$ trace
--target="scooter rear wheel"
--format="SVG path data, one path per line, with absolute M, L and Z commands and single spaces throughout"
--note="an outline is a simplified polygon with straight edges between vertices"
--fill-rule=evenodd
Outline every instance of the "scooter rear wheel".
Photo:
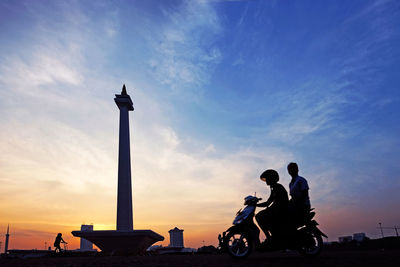
M 227 242 L 226 247 L 227 251 L 232 257 L 237 258 L 244 258 L 248 257 L 251 253 L 253 249 L 253 243 L 249 234 L 245 232 L 232 232 L 227 235 Z
M 298 250 L 300 254 L 306 257 L 314 257 L 320 254 L 323 248 L 323 241 L 321 235 L 315 231 L 310 231 L 305 234 L 305 235 L 301 245 L 299 249 Z

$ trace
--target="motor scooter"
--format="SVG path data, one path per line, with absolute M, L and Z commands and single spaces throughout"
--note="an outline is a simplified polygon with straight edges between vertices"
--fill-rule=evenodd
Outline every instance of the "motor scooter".
M 274 236 L 269 236 L 262 244 L 259 239 L 260 230 L 254 222 L 254 217 L 257 203 L 262 199 L 255 196 L 248 196 L 244 198 L 245 208 L 238 211 L 231 227 L 218 236 L 219 242 L 219 247 L 221 251 L 226 252 L 234 258 L 245 258 L 251 254 L 256 249 L 263 252 L 288 249 L 292 250 L 296 250 L 302 255 L 308 257 L 313 257 L 319 255 L 323 248 L 323 242 L 322 237 L 328 237 L 317 227 L 318 223 L 313 218 L 315 214 L 312 209 L 305 215 L 303 219 L 292 225 L 287 230 L 288 235 L 280 240 L 282 242 L 277 242 L 278 237 Z M 270 243 L 268 238 L 276 241 Z

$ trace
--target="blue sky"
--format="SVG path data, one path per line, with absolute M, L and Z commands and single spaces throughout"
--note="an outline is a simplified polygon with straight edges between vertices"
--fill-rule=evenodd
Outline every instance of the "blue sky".
M 60 219 L 52 224 L 75 226 L 86 220 L 110 229 L 114 225 L 118 113 L 112 98 L 125 83 L 137 109 L 131 114 L 131 135 L 133 174 L 134 219 L 142 227 L 148 226 L 162 232 L 176 226 L 186 229 L 185 238 L 200 238 L 210 233 L 205 230 L 212 224 L 209 243 L 215 242 L 212 237 L 229 224 L 243 197 L 254 192 L 265 197 L 269 192 L 257 177 L 267 168 L 277 169 L 285 186 L 290 182 L 285 167 L 291 160 L 299 163 L 301 174 L 309 180 L 312 205 L 317 208 L 321 224 L 332 238 L 361 231 L 373 237 L 379 234 L 375 228 L 379 221 L 388 226 L 399 225 L 400 217 L 394 211 L 400 202 L 399 132 L 400 34 L 400 4 L 396 1 L 372 1 L 52 1 L 1 1 L 0 6 L 0 144 L 0 182 L 7 185 L 0 189 L 1 210 L 5 218 L 1 225 L 12 219 L 23 230 L 51 220 L 42 214 L 59 214 Z M 61 195 L 76 199 L 75 203 L 45 206 L 33 216 L 21 216 L 12 210 L 31 209 L 37 201 L 46 202 Z M 93 209 L 89 199 L 95 199 L 105 209 L 90 217 L 87 212 Z M 154 216 L 161 210 L 172 210 L 163 216 L 162 222 Z M 144 200 L 154 194 L 154 200 L 149 204 Z M 336 221 L 339 215 L 345 222 Z M 76 211 L 76 204 L 83 210 Z

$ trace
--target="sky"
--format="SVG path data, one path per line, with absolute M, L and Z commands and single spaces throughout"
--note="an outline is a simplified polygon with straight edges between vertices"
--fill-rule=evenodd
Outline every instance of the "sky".
M 243 198 L 256 192 L 258 197 L 268 198 L 270 190 L 258 177 L 265 169 L 276 169 L 286 190 L 291 179 L 285 168 L 289 162 L 297 162 L 302 176 L 308 180 L 312 206 L 316 208 L 320 228 L 334 241 L 340 236 L 363 232 L 373 238 L 380 237 L 378 222 L 387 227 L 399 226 L 400 180 L 400 107 L 400 3 L 394 0 L 360 1 L 222 1 L 215 0 L 167 1 L 20 1 L 2 0 L 0 4 L 0 231 L 2 240 L 9 222 L 10 226 L 10 248 L 40 248 L 53 243 L 57 233 L 61 231 L 71 250 L 79 246 L 79 239 L 72 236 L 71 231 L 80 229 L 80 225 L 93 223 L 95 230 L 115 229 L 116 209 L 119 111 L 113 99 L 125 83 L 135 108 L 130 117 L 134 229 L 152 229 L 165 237 L 162 245 L 169 245 L 168 230 L 176 227 L 184 229 L 185 246 L 197 248 L 203 245 L 217 245 L 217 235 L 230 226 L 238 209 L 243 207 Z M 386 229 L 384 235 L 394 235 L 394 230 Z

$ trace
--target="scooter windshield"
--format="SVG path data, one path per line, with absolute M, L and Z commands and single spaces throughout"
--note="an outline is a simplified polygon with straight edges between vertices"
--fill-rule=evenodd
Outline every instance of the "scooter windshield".
M 254 211 L 256 207 L 254 206 L 246 206 L 235 218 L 233 222 L 234 225 L 240 224 L 243 221 Z

